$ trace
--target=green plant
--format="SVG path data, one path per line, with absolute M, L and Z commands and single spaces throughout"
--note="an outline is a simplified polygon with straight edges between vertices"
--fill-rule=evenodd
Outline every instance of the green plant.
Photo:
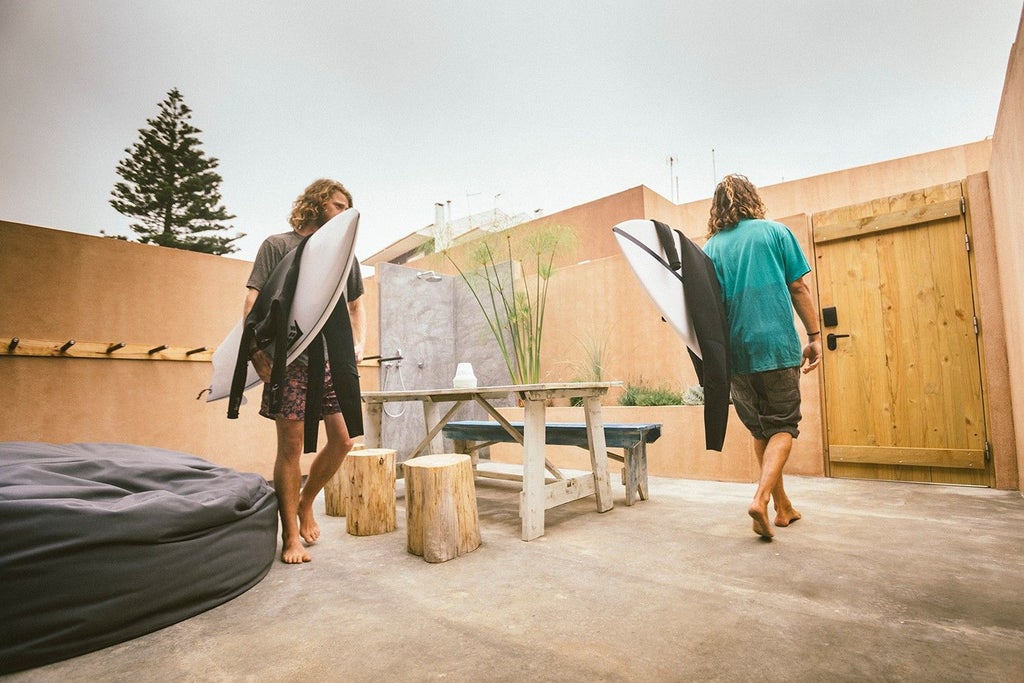
M 624 392 L 619 400 L 619 405 L 626 406 L 655 406 L 678 405 L 704 405 L 704 388 L 698 385 L 687 388 L 685 392 L 680 393 L 663 386 L 651 387 L 640 378 L 639 382 L 627 384 Z
M 205 154 L 198 135 L 202 131 L 190 124 L 192 113 L 177 88 L 173 88 L 159 105 L 159 116 L 147 120 L 148 127 L 140 130 L 139 140 L 125 151 L 128 155 L 117 164 L 116 172 L 124 181 L 115 183 L 109 204 L 120 213 L 140 221 L 129 226 L 138 236 L 139 242 L 224 256 L 239 250 L 233 243 L 245 235 L 229 236 L 222 234 L 233 227 L 223 223 L 234 218 L 221 203 L 220 185 L 222 178 L 216 171 L 220 161 Z
M 584 361 L 573 364 L 574 372 L 579 380 L 586 381 L 599 381 L 603 380 L 605 361 L 609 342 L 607 333 L 594 330 L 582 336 L 577 336 L 576 340 L 583 349 Z
M 631 383 L 626 385 L 625 390 L 619 400 L 619 404 L 623 406 L 654 406 L 677 405 L 683 404 L 683 395 L 666 387 L 651 387 L 641 380 L 635 384 Z
M 470 260 L 475 269 L 468 272 L 456 262 L 449 251 L 444 252 L 447 259 L 455 268 L 474 296 L 498 345 L 514 383 L 531 384 L 540 382 L 541 346 L 549 281 L 554 269 L 555 255 L 575 247 L 575 232 L 567 226 L 549 225 L 521 237 L 507 233 L 482 239 L 472 250 Z M 508 277 L 504 276 L 504 268 L 498 267 L 508 262 Z
M 704 388 L 699 385 L 695 385 L 688 388 L 682 397 L 682 403 L 685 405 L 703 405 L 705 401 Z
M 413 250 L 413 255 L 420 256 L 428 256 L 435 253 L 436 239 L 432 237 L 422 243 Z
M 583 360 L 570 363 L 573 375 L 575 381 L 592 382 L 598 382 L 604 379 L 605 362 L 609 341 L 607 331 L 599 330 L 592 320 L 588 330 L 574 338 L 583 350 Z M 583 405 L 583 399 L 579 397 L 570 398 L 570 405 L 579 406 Z

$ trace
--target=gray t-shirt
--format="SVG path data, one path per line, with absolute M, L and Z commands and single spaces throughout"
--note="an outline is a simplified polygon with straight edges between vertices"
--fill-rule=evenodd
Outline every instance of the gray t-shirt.
M 248 288 L 261 290 L 268 280 L 270 275 L 286 254 L 297 247 L 305 237 L 294 231 L 269 236 L 260 246 L 249 278 L 246 284 Z M 346 300 L 350 302 L 360 297 L 365 291 L 358 260 L 353 254 L 352 264 L 346 284 Z
M 272 272 L 288 252 L 296 248 L 304 238 L 295 231 L 271 235 L 260 246 L 249 278 L 246 284 L 247 288 L 261 290 L 269 279 Z M 365 291 L 358 260 L 353 254 L 352 263 L 346 284 L 346 299 L 349 303 L 359 298 Z M 294 361 L 298 365 L 306 365 L 308 360 L 308 353 L 304 352 Z

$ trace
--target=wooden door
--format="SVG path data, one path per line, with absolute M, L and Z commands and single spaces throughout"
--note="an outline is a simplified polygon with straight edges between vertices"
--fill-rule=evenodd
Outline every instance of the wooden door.
M 824 413 L 829 469 L 831 476 L 984 485 L 990 485 L 976 315 L 972 282 L 968 232 L 960 183 L 954 183 L 813 215 L 812 221 L 823 340 Z

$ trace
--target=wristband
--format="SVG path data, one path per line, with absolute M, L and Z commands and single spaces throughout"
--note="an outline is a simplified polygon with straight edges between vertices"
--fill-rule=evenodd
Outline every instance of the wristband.
M 819 331 L 815 332 L 811 332 L 807 333 L 807 337 L 812 337 L 820 335 L 822 333 Z

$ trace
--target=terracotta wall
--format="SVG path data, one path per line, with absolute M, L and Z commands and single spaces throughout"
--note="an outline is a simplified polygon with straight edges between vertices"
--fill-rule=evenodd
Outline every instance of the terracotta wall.
M 773 219 L 803 213 L 812 214 L 816 212 L 869 201 L 882 197 L 909 192 L 934 185 L 963 179 L 973 174 L 985 172 L 988 168 L 992 145 L 991 139 L 968 144 L 777 184 L 759 186 L 759 192 L 766 206 L 768 217 Z M 710 205 L 710 198 L 678 206 L 677 216 L 678 228 L 692 237 L 706 234 Z M 726 173 L 744 173 L 746 169 L 722 169 Z
M 645 197 L 651 192 L 644 187 L 636 187 L 525 223 L 515 226 L 516 234 L 527 234 L 551 225 L 561 225 L 573 228 L 578 238 L 576 248 L 571 252 L 563 252 L 556 261 L 557 267 L 603 257 L 618 253 L 618 249 L 610 227 L 618 223 L 645 214 Z M 446 273 L 456 272 L 450 262 L 441 254 L 430 254 L 406 265 L 423 269 L 431 269 Z M 451 257 L 462 267 L 472 263 L 470 254 L 473 247 L 473 241 L 462 244 L 457 244 L 450 249 Z
M 0 338 L 139 344 L 214 348 L 241 317 L 245 283 L 252 264 L 237 260 L 5 222 L 0 222 L 0 267 L 4 290 L 0 314 Z M 237 469 L 271 473 L 275 440 L 273 423 L 257 416 L 259 392 L 252 390 L 238 420 L 226 419 L 226 402 L 208 403 L 195 397 L 210 383 L 210 363 L 192 361 L 116 360 L 116 352 L 111 359 L 55 358 L 1 355 L 0 386 L 4 386 L 4 408 L 0 413 L 0 441 L 22 440 L 52 442 L 101 441 L 124 442 L 185 451 Z
M 1004 318 L 1004 293 L 1001 287 L 998 255 L 1000 250 L 994 230 L 988 173 L 969 176 L 963 184 L 968 203 L 967 214 L 972 237 L 973 273 L 975 284 L 976 306 L 981 322 L 979 338 L 985 395 L 985 409 L 996 487 L 1004 489 L 1020 488 L 1019 467 L 1016 455 L 1016 441 L 1011 398 L 1013 389 L 1009 367 L 1007 339 Z
M 994 233 L 1002 295 L 1002 306 L 1009 373 L 1009 385 L 1013 425 L 1018 436 L 1016 454 L 1018 471 L 1024 472 L 1024 445 L 1020 436 L 1024 435 L 1024 365 L 1024 288 L 1021 284 L 1021 275 L 1024 271 L 1024 150 L 1024 14 L 1022 17 L 1015 43 L 1011 53 L 995 130 L 989 177 Z M 1024 491 L 1024 480 L 1017 486 Z
M 10 223 L 0 222 L 0 273 L 5 287 L 0 313 L 0 337 L 215 347 L 240 316 L 248 262 Z M 97 360 L 0 355 L 0 381 L 7 391 L 0 417 L 0 440 L 67 441 L 122 441 L 188 451 L 225 465 L 269 475 L 273 460 L 274 426 L 257 415 L 258 392 L 252 392 L 239 420 L 226 420 L 224 404 L 196 401 L 196 396 L 209 382 L 210 366 L 203 362 Z M 989 386 L 990 399 L 1005 411 L 996 415 L 1024 435 L 1024 394 L 1010 378 L 1024 376 L 1024 289 L 1018 284 L 1024 261 L 1024 60 L 1019 32 L 1010 61 L 994 139 L 761 188 L 770 216 L 789 223 L 808 250 L 807 234 L 799 228 L 806 214 L 966 178 L 970 189 L 990 184 L 992 226 L 974 222 L 975 235 L 988 240 L 997 257 L 979 265 L 979 276 L 1001 283 L 1001 306 L 989 307 L 1003 314 L 1005 347 L 986 341 L 988 356 L 1005 353 L 1006 386 Z M 580 249 L 552 282 L 544 371 L 549 379 L 580 379 L 588 357 L 584 346 L 605 339 L 605 378 L 658 381 L 683 387 L 696 382 L 678 337 L 663 323 L 618 252 L 610 227 L 624 220 L 641 217 L 662 219 L 698 241 L 705 231 L 709 200 L 676 206 L 648 188 L 638 187 L 525 224 L 524 229 L 556 222 L 574 226 L 582 232 Z M 821 472 L 819 405 L 813 376 L 807 379 L 804 431 L 791 465 L 803 473 Z M 370 322 L 366 354 L 377 354 L 376 282 L 367 279 L 367 300 Z M 1016 452 L 1017 469 L 1024 468 L 1024 451 L 1011 434 L 994 445 Z M 377 388 L 376 364 L 368 361 L 361 369 L 364 386 Z M 726 443 L 740 463 L 747 461 L 746 444 Z M 428 267 L 451 272 L 437 255 L 421 261 Z
M 623 256 L 617 255 L 566 267 L 556 271 L 551 281 L 544 340 L 544 373 L 546 381 L 567 381 L 599 379 L 590 374 L 594 349 L 600 349 L 601 379 L 665 387 L 679 392 L 699 383 L 683 342 L 667 323 L 633 274 Z M 697 435 L 668 434 L 656 452 L 663 453 L 666 475 L 700 478 L 732 477 L 749 470 L 732 466 L 719 471 L 702 463 L 723 459 L 736 463 L 747 462 L 749 442 L 742 430 L 730 429 L 722 456 L 703 450 L 703 427 L 699 425 Z M 821 476 L 824 472 L 820 411 L 820 377 L 815 373 L 802 377 L 803 415 L 800 437 L 795 444 L 787 472 Z M 781 219 L 794 230 L 811 261 L 809 222 L 806 214 Z M 622 391 L 611 390 L 608 403 L 614 403 Z M 672 454 L 673 443 L 677 445 L 678 453 Z M 734 427 L 740 424 L 733 415 Z
M 680 338 L 666 325 L 621 255 L 610 229 L 616 223 L 633 218 L 654 218 L 668 223 L 702 244 L 711 200 L 676 205 L 646 187 L 640 186 L 515 228 L 529 231 L 549 222 L 573 226 L 583 238 L 574 259 L 565 261 L 552 277 L 544 337 L 544 374 L 547 381 L 567 381 L 592 378 L 588 369 L 595 348 L 601 348 L 602 378 L 657 385 L 682 390 L 698 382 Z M 787 224 L 797 236 L 810 262 L 814 263 L 809 215 L 820 210 L 852 204 L 985 173 L 992 141 L 984 141 L 761 188 L 770 217 Z M 797 441 L 787 471 L 821 476 L 825 469 L 822 440 L 820 372 L 802 377 L 803 410 L 802 435 Z M 747 440 L 730 432 L 723 456 L 738 464 L 749 457 Z M 451 266 L 437 254 L 416 262 L 416 266 L 452 272 Z M 715 476 L 710 469 L 681 465 L 673 471 L 681 476 Z M 702 451 L 698 459 L 718 456 Z M 610 403 L 622 392 L 611 391 Z

